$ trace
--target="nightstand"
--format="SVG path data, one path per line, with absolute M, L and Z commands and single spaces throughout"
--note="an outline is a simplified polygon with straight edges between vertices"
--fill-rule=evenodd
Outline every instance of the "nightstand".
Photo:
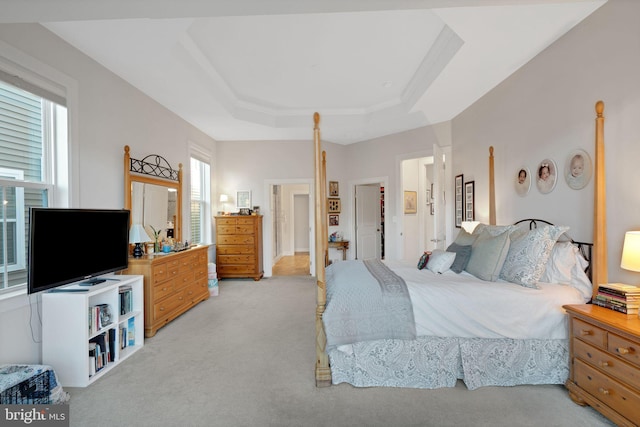
M 570 317 L 570 376 L 565 385 L 573 401 L 580 405 L 589 405 L 620 426 L 638 426 L 640 422 L 640 320 L 637 316 L 633 317 L 605 308 L 589 304 L 564 306 Z

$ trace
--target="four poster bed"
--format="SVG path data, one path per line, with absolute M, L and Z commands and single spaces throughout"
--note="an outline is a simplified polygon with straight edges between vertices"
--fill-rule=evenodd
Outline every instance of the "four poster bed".
M 507 386 L 525 384 L 564 384 L 569 374 L 569 346 L 567 322 L 563 304 L 585 304 L 597 291 L 596 283 L 607 283 L 606 224 L 605 208 L 603 102 L 596 103 L 594 240 L 592 245 L 573 241 L 566 233 L 568 227 L 554 225 L 541 220 L 528 220 L 505 226 L 496 226 L 493 154 L 491 146 L 489 162 L 489 224 L 481 224 L 471 233 L 461 230 L 447 252 L 434 250 L 428 258 L 425 254 L 418 264 L 377 260 L 328 262 L 328 243 L 326 177 L 326 157 L 321 148 L 318 113 L 314 114 L 316 251 L 317 279 L 316 333 L 316 386 L 325 386 L 345 382 L 359 387 L 382 386 L 423 388 L 453 387 L 460 378 L 470 390 L 485 386 Z

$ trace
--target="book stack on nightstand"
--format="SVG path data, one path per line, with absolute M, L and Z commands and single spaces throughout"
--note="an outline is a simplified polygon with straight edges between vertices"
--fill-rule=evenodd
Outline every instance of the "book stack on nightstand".
M 619 283 L 600 284 L 597 295 L 593 298 L 593 304 L 627 314 L 629 316 L 637 316 L 640 305 L 640 287 L 632 285 L 628 285 Z

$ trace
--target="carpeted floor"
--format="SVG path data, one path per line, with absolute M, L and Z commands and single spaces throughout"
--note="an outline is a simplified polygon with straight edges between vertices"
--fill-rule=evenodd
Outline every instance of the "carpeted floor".
M 145 347 L 88 388 L 67 388 L 71 395 L 70 412 L 71 426 L 310 426 L 613 426 L 592 408 L 574 405 L 563 386 L 486 387 L 469 392 L 460 381 L 455 388 L 432 390 L 385 388 L 355 388 L 346 384 L 316 389 L 314 377 L 315 349 L 315 278 L 308 276 L 284 276 L 260 280 L 220 280 L 220 295 L 200 304 L 159 331 L 156 336 L 145 341 Z

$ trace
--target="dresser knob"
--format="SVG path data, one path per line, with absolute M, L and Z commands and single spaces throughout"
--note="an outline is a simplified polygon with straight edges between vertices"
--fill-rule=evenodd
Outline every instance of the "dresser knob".
M 604 362 L 599 362 L 599 366 L 602 367 L 609 367 L 610 365 L 610 363 L 606 361 L 602 361 Z
M 166 308 L 162 307 L 158 310 L 160 311 L 164 311 L 165 309 Z
M 601 387 L 598 391 L 602 394 L 607 395 L 609 395 L 609 390 L 606 389 Z
M 582 336 L 587 336 L 592 334 L 593 333 L 589 330 L 582 330 L 581 333 Z
M 623 354 L 623 355 L 631 353 L 630 352 L 630 350 L 628 348 L 620 347 L 616 349 L 619 354 Z

